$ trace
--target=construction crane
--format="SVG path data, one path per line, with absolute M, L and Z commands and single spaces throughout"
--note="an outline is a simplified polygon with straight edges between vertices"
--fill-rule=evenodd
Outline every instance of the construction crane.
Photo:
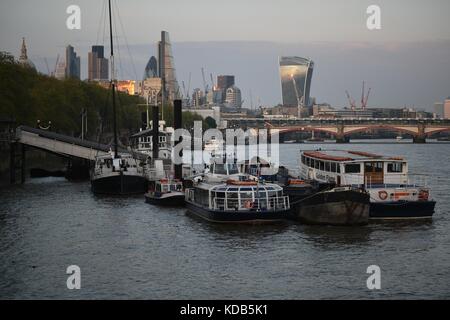
M 203 67 L 201 68 L 203 83 L 205 95 L 208 93 L 208 83 L 207 85 L 204 72 L 204 68 Z
M 210 77 L 212 86 L 212 90 L 216 89 L 215 88 L 215 83 L 214 82 L 212 73 L 210 73 Z
M 187 98 L 188 97 L 187 94 L 184 80 L 182 80 L 182 85 L 184 97 Z
M 366 108 L 368 99 L 371 89 L 372 88 L 369 88 L 366 95 L 365 94 L 365 83 L 364 80 L 362 86 L 361 103 L 361 108 L 364 109 Z
M 191 71 L 189 74 L 188 86 L 187 89 L 187 94 L 189 98 L 190 92 L 191 78 Z
M 345 92 L 348 100 L 350 104 L 351 110 L 355 110 L 356 106 L 355 100 L 352 98 L 351 97 L 348 91 L 346 90 Z
M 47 75 L 50 76 L 51 76 L 51 75 L 47 59 L 45 56 L 44 59 L 46 65 L 47 71 Z

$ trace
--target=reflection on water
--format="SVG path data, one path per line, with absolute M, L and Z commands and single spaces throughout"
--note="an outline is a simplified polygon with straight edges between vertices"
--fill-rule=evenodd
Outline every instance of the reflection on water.
M 145 203 L 143 196 L 121 197 L 93 196 L 88 182 L 73 183 L 60 178 L 47 178 L 30 180 L 23 186 L 17 185 L 0 189 L 0 298 L 134 298 L 157 299 L 175 298 L 184 299 L 234 299 L 363 298 L 449 298 L 450 234 L 450 167 L 443 159 L 450 159 L 450 149 L 439 145 L 409 145 L 405 144 L 373 145 L 320 145 L 320 147 L 351 149 L 403 156 L 410 160 L 410 171 L 442 178 L 429 180 L 433 198 L 437 199 L 436 213 L 432 221 L 374 222 L 367 226 L 353 227 L 309 226 L 292 222 L 269 225 L 225 225 L 209 223 L 187 214 L 185 208 L 162 208 Z M 382 271 L 382 290 L 377 292 L 366 289 L 366 268 L 372 264 L 378 264 Z M 82 271 L 82 290 L 66 290 L 66 267 L 72 264 L 78 264 Z M 281 161 L 291 167 L 296 165 L 299 147 L 315 148 L 315 145 L 280 145 Z

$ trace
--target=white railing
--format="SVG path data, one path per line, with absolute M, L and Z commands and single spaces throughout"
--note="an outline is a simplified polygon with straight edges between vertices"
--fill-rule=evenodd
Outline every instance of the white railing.
M 289 197 L 287 196 L 279 196 L 281 197 L 258 198 L 253 199 L 251 198 L 242 198 L 238 199 L 228 198 L 222 198 L 216 197 L 212 199 L 212 209 L 217 210 L 233 211 L 234 210 L 248 210 L 267 211 L 286 210 L 290 208 Z

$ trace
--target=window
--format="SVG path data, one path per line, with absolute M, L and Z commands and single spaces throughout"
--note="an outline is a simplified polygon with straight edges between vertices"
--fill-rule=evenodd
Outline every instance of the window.
M 331 171 L 330 168 L 330 162 L 325 162 L 325 171 L 329 171 L 327 172 Z
M 320 170 L 324 171 L 324 164 L 326 164 L 322 161 L 320 161 Z
M 387 166 L 387 172 L 394 173 L 401 173 L 403 170 L 403 164 L 400 162 L 394 162 L 392 163 L 388 163 Z
M 335 162 L 331 162 L 331 170 L 329 171 L 333 172 L 336 172 L 336 163 Z
M 345 164 L 345 173 L 359 173 L 360 171 L 360 164 Z

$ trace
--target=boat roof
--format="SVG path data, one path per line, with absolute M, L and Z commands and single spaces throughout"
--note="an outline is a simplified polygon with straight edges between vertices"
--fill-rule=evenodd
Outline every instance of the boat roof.
M 242 192 L 251 191 L 256 192 L 257 190 L 261 192 L 268 191 L 279 191 L 284 190 L 279 185 L 271 183 L 261 183 L 257 185 L 236 185 L 224 183 L 219 184 L 203 182 L 199 184 L 198 183 L 197 187 L 203 189 L 209 190 L 217 192 L 238 192 L 238 191 Z
M 395 157 L 376 154 L 362 151 L 346 150 L 316 150 L 314 151 L 303 151 L 303 154 L 310 157 L 323 160 L 344 162 L 347 161 L 357 161 L 378 160 L 385 161 L 392 160 L 404 161 L 404 157 Z

